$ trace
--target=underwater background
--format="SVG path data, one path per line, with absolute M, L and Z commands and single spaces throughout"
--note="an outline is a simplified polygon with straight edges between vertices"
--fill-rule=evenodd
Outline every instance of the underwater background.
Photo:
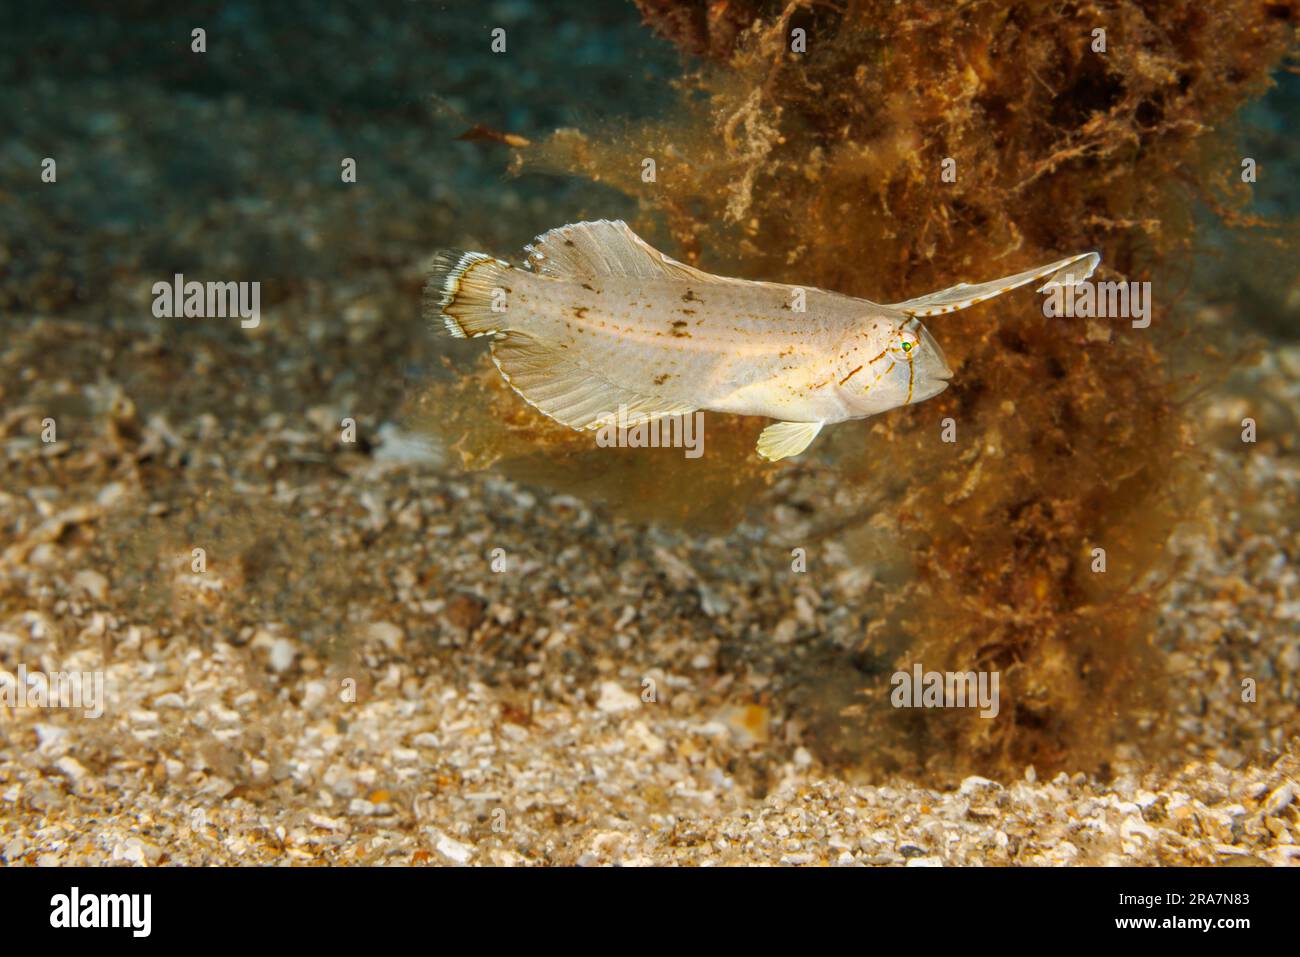
M 1299 287 L 1296 4 L 1287 2 L 687 2 L 73 2 L 5 11 L 0 59 L 0 668 L 103 673 L 105 714 L 0 706 L 0 858 L 9 863 L 1190 863 L 1295 863 L 1300 780 Z M 420 307 L 430 255 L 449 247 L 514 259 L 549 227 L 620 217 L 667 254 L 721 275 L 806 284 L 886 303 L 1097 249 L 1102 280 L 1151 282 L 1152 324 L 1048 318 L 1028 289 L 929 324 L 957 373 L 942 397 L 829 430 L 805 456 L 773 466 L 752 454 L 762 421 L 708 413 L 703 457 L 671 449 L 607 449 L 540 417 L 503 384 L 480 344 L 449 340 Z M 922 669 L 1000 675 L 1000 710 L 897 708 L 894 676 Z M 260 283 L 260 322 L 156 315 L 154 285 L 185 280 Z

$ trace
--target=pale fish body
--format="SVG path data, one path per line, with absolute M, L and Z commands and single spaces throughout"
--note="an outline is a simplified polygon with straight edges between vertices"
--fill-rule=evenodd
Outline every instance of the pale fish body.
M 963 284 L 906 302 L 884 305 L 814 288 L 714 276 L 671 259 L 643 242 L 621 221 L 596 221 L 563 226 L 543 234 L 529 248 L 523 269 L 478 252 L 438 258 L 425 294 L 428 308 L 454 336 L 492 336 L 492 358 L 510 386 L 539 411 L 575 429 L 595 429 L 619 418 L 627 425 L 700 409 L 778 419 L 759 438 L 758 453 L 771 461 L 801 453 L 825 425 L 865 417 L 938 395 L 952 375 L 940 348 L 919 319 L 967 307 L 1039 279 L 1069 283 L 1088 278 L 1100 258 L 1088 252 L 979 286 Z

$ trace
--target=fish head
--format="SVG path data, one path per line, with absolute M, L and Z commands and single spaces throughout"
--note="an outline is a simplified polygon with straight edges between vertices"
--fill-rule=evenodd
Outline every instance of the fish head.
M 910 317 L 897 330 L 897 344 L 891 346 L 894 352 L 901 355 L 909 366 L 910 385 L 908 403 L 916 403 L 935 396 L 946 389 L 953 373 L 939 344 L 918 318 Z
M 902 316 L 872 317 L 859 343 L 854 346 L 848 372 L 840 382 L 841 398 L 859 414 L 870 415 L 903 405 L 916 403 L 935 396 L 947 388 L 953 373 L 939 344 L 916 317 Z

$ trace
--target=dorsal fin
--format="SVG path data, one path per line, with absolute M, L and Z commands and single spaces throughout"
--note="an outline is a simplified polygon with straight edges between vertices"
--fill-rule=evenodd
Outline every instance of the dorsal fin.
M 730 280 L 700 271 L 677 261 L 657 250 L 640 238 L 622 221 L 597 220 L 566 225 L 549 230 L 525 248 L 528 268 L 547 277 L 571 281 L 611 276 L 651 279 L 662 278 L 684 279 L 695 282 L 726 282 Z
M 995 297 L 1039 279 L 1051 277 L 1039 291 L 1041 292 L 1054 283 L 1068 285 L 1081 282 L 1089 278 L 1100 261 L 1100 255 L 1094 251 L 1069 257 L 1050 264 L 999 279 L 975 285 L 960 283 L 952 287 L 899 303 L 890 304 L 888 308 L 897 310 L 915 317 L 926 317 L 961 310 Z

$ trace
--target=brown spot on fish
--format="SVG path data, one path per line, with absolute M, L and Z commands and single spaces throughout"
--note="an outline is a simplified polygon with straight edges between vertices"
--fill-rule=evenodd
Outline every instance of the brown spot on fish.
M 854 369 L 839 382 L 840 385 L 843 385 L 850 379 L 858 372 L 864 367 L 860 365 Z
M 684 320 L 677 320 L 672 323 L 672 336 L 682 338 L 690 338 L 690 333 L 684 330 L 687 324 Z
M 662 385 L 667 379 L 671 377 L 671 374 L 667 373 L 663 373 L 655 377 L 653 381 L 655 385 Z
M 573 307 L 573 311 L 575 318 L 582 320 L 588 310 L 587 307 Z
M 692 290 L 688 288 L 685 293 L 681 298 L 683 302 L 693 302 L 702 303 L 702 300 L 694 294 Z

